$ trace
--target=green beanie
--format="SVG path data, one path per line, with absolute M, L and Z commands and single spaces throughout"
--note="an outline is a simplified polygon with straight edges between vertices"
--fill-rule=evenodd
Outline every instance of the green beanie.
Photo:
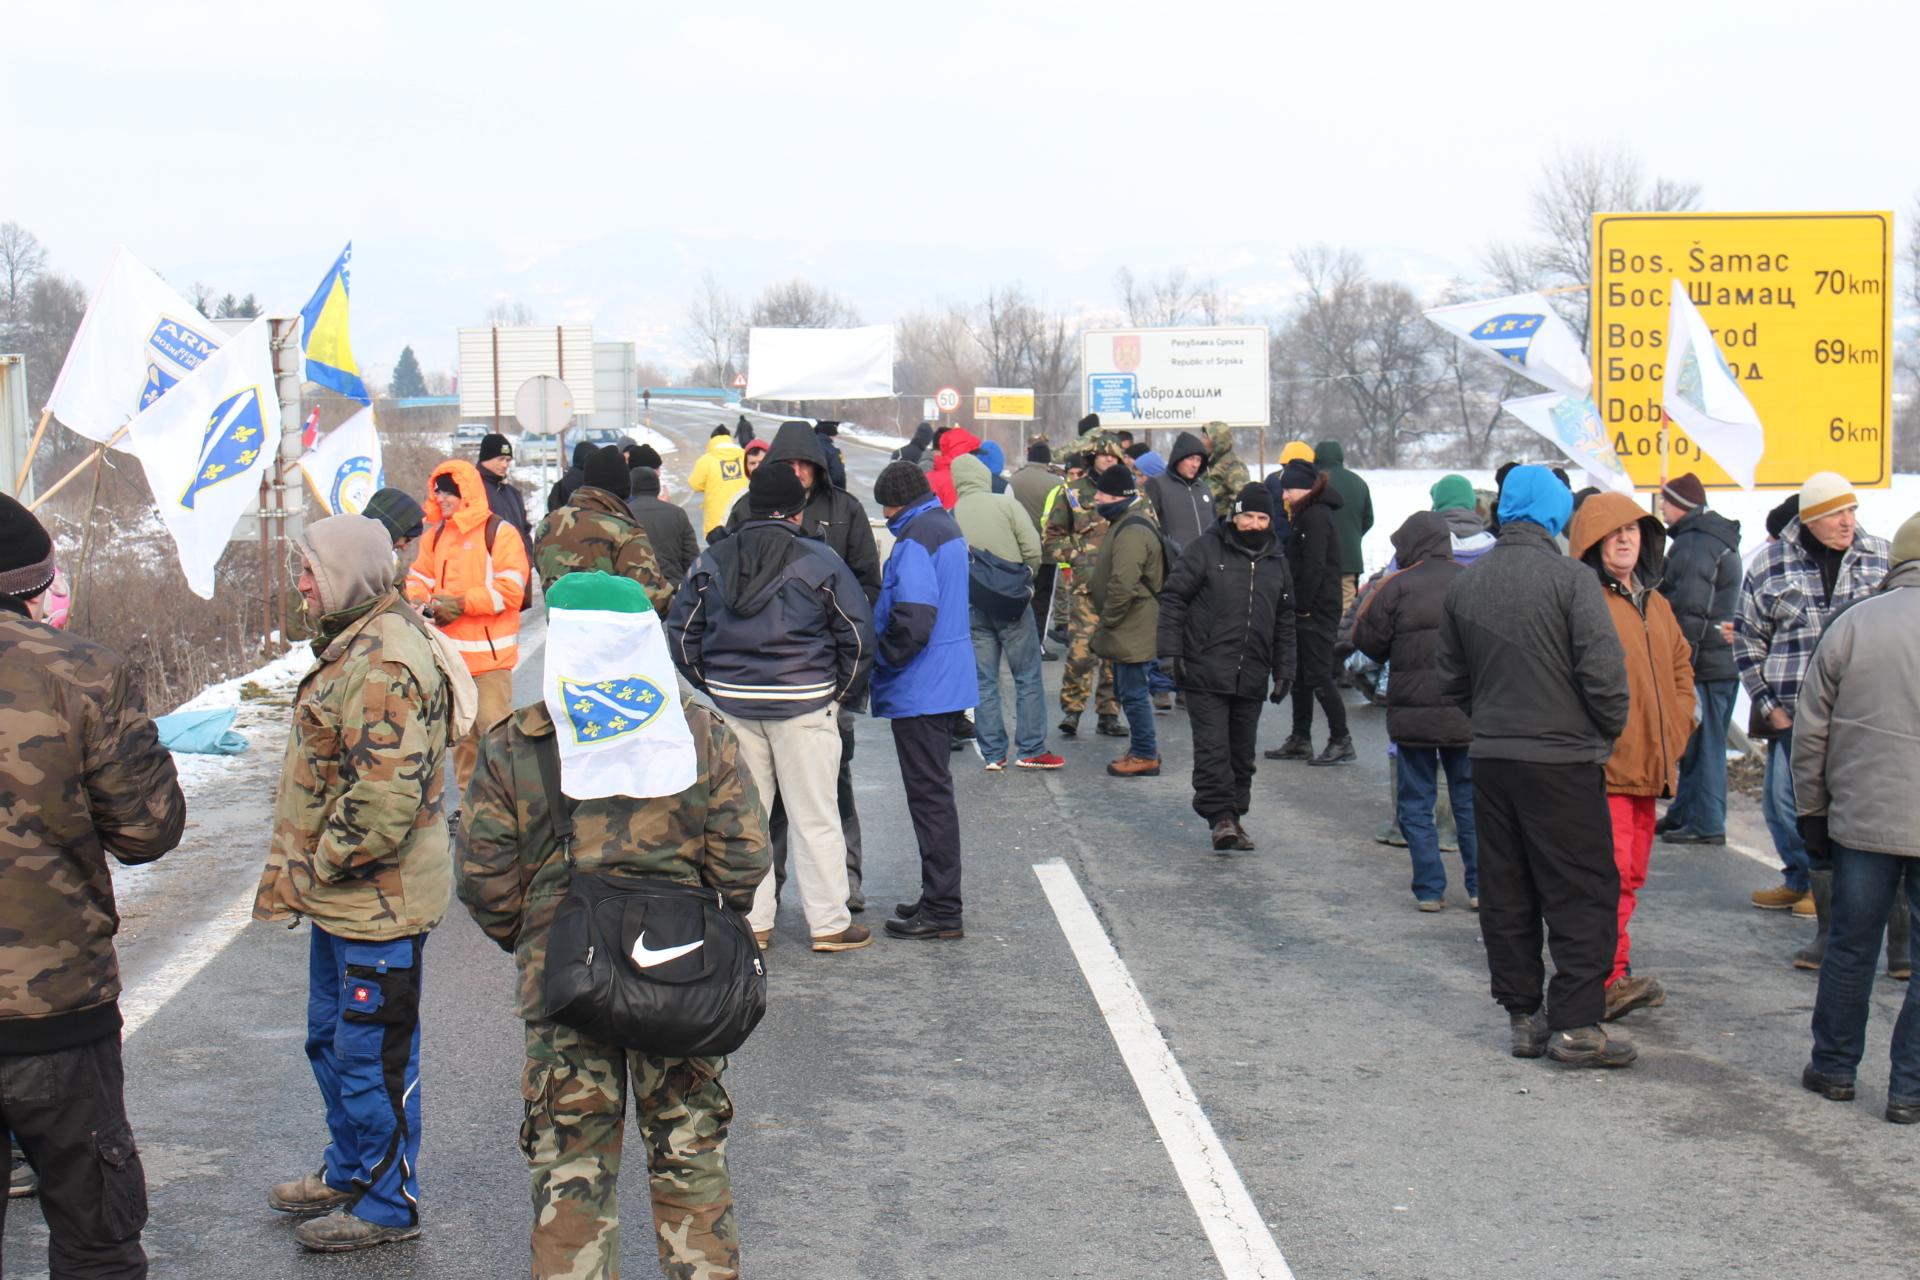
M 1909 561 L 1920 560 L 1920 513 L 1908 518 L 1897 531 L 1892 541 L 1890 564 L 1896 566 Z
M 1430 487 L 1433 511 L 1442 512 L 1453 509 L 1475 510 L 1476 506 L 1476 496 L 1471 482 L 1461 475 L 1448 473 Z

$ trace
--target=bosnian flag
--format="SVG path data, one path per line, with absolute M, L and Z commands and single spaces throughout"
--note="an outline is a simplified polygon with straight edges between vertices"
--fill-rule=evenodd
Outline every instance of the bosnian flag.
M 556 731 L 564 794 L 577 800 L 618 796 L 645 798 L 675 795 L 693 785 L 698 776 L 698 755 L 679 695 L 679 678 L 671 660 L 660 620 L 638 582 L 602 572 L 564 574 L 546 593 L 548 628 L 544 652 L 543 697 Z
M 1607 434 L 1598 409 L 1590 398 L 1550 393 L 1501 402 L 1503 409 L 1554 445 L 1571 461 L 1582 468 L 1600 485 L 1623 494 L 1633 495 L 1635 488 Z
M 1540 294 L 1530 293 L 1483 302 L 1466 303 L 1425 310 L 1426 318 L 1466 342 L 1470 349 L 1500 362 L 1512 372 L 1565 395 L 1585 399 L 1592 387 L 1592 372 L 1576 336 Z
M 1743 489 L 1754 489 L 1756 468 L 1766 448 L 1762 423 L 1716 345 L 1711 332 L 1680 280 L 1670 279 L 1671 306 L 1663 382 L 1663 410 L 1682 430 Z
M 383 454 L 371 407 L 361 409 L 307 450 L 298 463 L 317 499 L 333 514 L 361 514 L 373 493 L 384 486 Z

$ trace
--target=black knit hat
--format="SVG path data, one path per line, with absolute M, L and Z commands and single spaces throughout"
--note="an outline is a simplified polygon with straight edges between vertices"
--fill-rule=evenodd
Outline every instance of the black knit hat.
M 916 464 L 904 461 L 895 461 L 888 464 L 880 473 L 874 485 L 874 499 L 884 508 L 902 508 L 910 505 L 931 493 L 931 488 L 926 476 Z
M 1243 488 L 1236 497 L 1233 508 L 1233 514 L 1257 513 L 1266 515 L 1271 518 L 1275 512 L 1275 506 L 1271 492 L 1262 483 L 1250 483 Z
M 1287 463 L 1281 473 L 1281 486 L 1283 490 L 1300 490 L 1311 489 L 1319 477 L 1319 470 L 1312 462 L 1302 459 L 1295 459 Z
M 496 433 L 489 433 L 483 437 L 479 447 L 478 461 L 484 463 L 496 457 L 504 456 L 510 459 L 514 456 L 513 444 L 506 436 Z
M 726 437 L 731 437 L 733 433 L 731 429 L 724 424 L 720 424 L 710 431 L 709 438 Z
M 662 456 L 649 444 L 637 444 L 625 450 L 627 463 L 630 469 L 644 467 L 659 470 L 663 464 Z
M 1084 436 L 1100 427 L 1100 420 L 1097 413 L 1089 413 L 1078 422 L 1078 435 Z
M 1102 494 L 1111 498 L 1131 497 L 1137 494 L 1137 490 L 1131 469 L 1122 465 L 1111 465 L 1100 473 L 1095 482 L 1096 489 Z
M 1136 461 L 1147 453 L 1151 451 L 1151 446 L 1145 442 L 1137 442 L 1126 447 L 1124 451 L 1129 458 Z
M 420 503 L 404 490 L 390 487 L 378 490 L 370 497 L 361 512 L 363 516 L 377 520 L 384 526 L 393 541 L 421 537 L 424 526 L 424 512 Z
M 1765 520 L 1765 526 L 1770 537 L 1778 539 L 1788 523 L 1797 518 L 1799 506 L 1799 493 L 1795 492 L 1788 495 L 1786 499 L 1771 510 Z
M 790 516 L 802 510 L 807 500 L 807 489 L 790 467 L 760 466 L 753 474 L 748 485 L 749 514 L 755 518 Z
M 50 536 L 36 517 L 15 499 L 0 493 L 0 596 L 20 600 L 40 595 L 53 583 L 55 570 L 54 546 Z
M 617 446 L 607 446 L 596 451 L 586 462 L 583 468 L 583 485 L 603 490 L 621 498 L 628 498 L 631 493 L 630 469 L 623 453 Z
M 1026 454 L 1026 459 L 1030 462 L 1049 464 L 1052 460 L 1052 454 L 1049 442 L 1044 439 L 1038 439 L 1029 444 Z
M 816 422 L 813 429 L 818 435 L 837 436 L 840 423 L 836 420 L 821 420 Z

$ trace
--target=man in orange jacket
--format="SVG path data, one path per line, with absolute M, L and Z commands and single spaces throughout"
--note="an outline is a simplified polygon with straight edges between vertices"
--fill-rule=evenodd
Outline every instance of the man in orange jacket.
M 456 782 L 463 793 L 474 768 L 481 736 L 512 710 L 512 674 L 518 658 L 519 609 L 529 587 L 529 566 L 525 544 L 511 528 L 500 537 L 502 522 L 491 514 L 483 482 L 474 465 L 462 459 L 440 463 L 430 478 L 424 513 L 428 525 L 406 583 L 406 597 L 442 630 L 462 656 L 478 688 L 478 713 L 471 733 L 454 747 Z

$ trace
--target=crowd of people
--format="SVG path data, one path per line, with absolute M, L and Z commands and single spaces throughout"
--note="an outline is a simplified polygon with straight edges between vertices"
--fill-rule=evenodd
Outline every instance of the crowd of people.
M 534 1275 L 606 1275 L 617 1267 L 617 1182 L 627 1101 L 640 1118 L 659 1254 L 666 1275 L 737 1276 L 724 1057 L 665 1055 L 612 1043 L 550 1017 L 542 992 L 557 909 L 576 868 L 702 885 L 744 919 L 759 950 L 773 946 L 781 883 L 794 879 L 811 950 L 832 955 L 871 947 L 851 764 L 858 713 L 887 720 L 919 855 L 921 888 L 883 923 L 897 940 L 963 940 L 963 835 L 951 770 L 969 747 L 987 774 L 1066 768 L 1048 736 L 1077 737 L 1090 702 L 1097 734 L 1127 741 L 1104 771 L 1121 785 L 1162 774 L 1157 716 L 1184 709 L 1191 731 L 1191 805 L 1214 852 L 1248 851 L 1262 707 L 1289 706 L 1289 733 L 1265 758 L 1327 768 L 1357 761 L 1342 681 L 1366 663 L 1392 747 L 1390 839 L 1407 845 L 1415 909 L 1444 911 L 1453 849 L 1515 1056 L 1623 1068 L 1637 1052 L 1607 1024 L 1668 999 L 1660 980 L 1634 971 L 1630 927 L 1655 846 L 1726 843 L 1728 722 L 1743 683 L 1766 754 L 1765 814 L 1783 872 L 1752 904 L 1816 917 L 1817 937 L 1792 963 L 1820 970 L 1805 1088 L 1840 1102 L 1854 1097 L 1876 958 L 1905 979 L 1920 848 L 1902 798 L 1920 757 L 1920 516 L 1887 542 L 1859 528 L 1856 495 L 1841 476 L 1816 474 L 1769 521 L 1769 543 L 1750 561 L 1695 475 L 1665 483 L 1654 514 L 1619 493 L 1574 492 L 1563 471 L 1509 464 L 1489 493 L 1452 474 L 1392 534 L 1393 559 L 1363 583 L 1372 497 L 1335 442 L 1289 444 L 1273 474 L 1253 480 L 1224 424 L 1178 433 L 1165 454 L 1088 414 L 1064 447 L 1036 439 L 1011 475 L 997 443 L 923 423 L 872 486 L 891 543 L 885 559 L 827 422 L 715 428 L 688 479 L 700 520 L 665 498 L 660 454 L 635 442 L 577 448 L 536 526 L 510 476 L 513 442 L 498 434 L 434 468 L 422 494 L 381 489 L 364 512 L 312 522 L 295 542 L 314 663 L 299 683 L 256 917 L 310 925 L 306 1046 L 331 1138 L 315 1167 L 266 1191 L 307 1250 L 347 1253 L 420 1235 L 420 997 L 428 938 L 456 898 L 518 965 Z M 0 808 L 9 836 L 0 864 L 0 1109 L 43 1196 L 55 1275 L 142 1276 L 146 1185 L 123 1108 L 110 855 L 127 864 L 159 858 L 180 841 L 187 811 L 174 768 L 121 658 L 48 622 L 56 570 L 52 538 L 20 504 L 0 497 Z M 511 682 L 536 576 L 541 592 L 613 579 L 661 621 L 698 761 L 694 783 L 673 796 L 569 798 L 556 783 L 556 722 L 543 699 L 514 708 Z M 1886 1119 L 1920 1123 L 1920 998 L 1910 987 L 1894 1035 Z M 1062 657 L 1058 722 L 1046 709 L 1042 664 Z

